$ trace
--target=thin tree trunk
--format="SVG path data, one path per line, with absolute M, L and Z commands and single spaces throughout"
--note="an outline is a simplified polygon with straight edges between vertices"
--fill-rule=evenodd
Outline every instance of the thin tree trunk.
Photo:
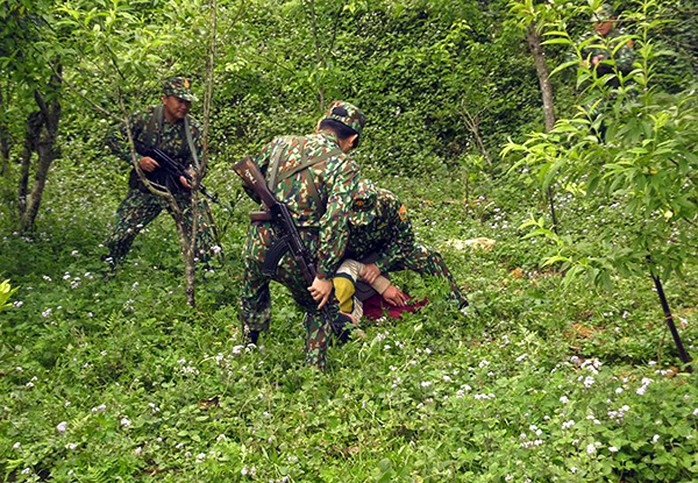
M 466 126 L 472 135 L 479 152 L 480 152 L 490 166 L 492 163 L 491 158 L 482 138 L 479 130 L 480 118 L 479 113 L 473 116 L 468 110 L 464 100 L 461 104 L 461 115 L 463 116 Z
M 173 212 L 177 233 L 180 243 L 180 247 L 184 264 L 185 284 L 185 291 L 188 305 L 192 308 L 196 306 L 196 293 L 195 289 L 196 275 L 195 257 L 196 231 L 197 227 L 196 218 L 197 213 L 192 213 L 192 231 L 188 234 L 184 221 L 183 211 L 178 207 Z M 174 197 L 170 196 L 167 202 L 178 206 Z M 194 202 L 194 197 L 189 201 Z
M 7 171 L 9 166 L 10 146 L 10 137 L 7 123 L 5 119 L 0 119 L 0 176 L 4 175 Z M 2 90 L 0 88 L 0 109 L 5 112 L 8 110 L 5 107 L 5 101 Z
M 57 156 L 57 151 L 55 146 L 61 114 L 61 107 L 58 96 L 61 84 L 60 73 L 61 69 L 59 64 L 56 73 L 50 78 L 48 91 L 53 95 L 49 105 L 38 91 L 34 91 L 34 98 L 41 111 L 43 129 L 41 131 L 36 148 L 38 155 L 37 167 L 31 192 L 26 200 L 26 204 L 20 218 L 20 232 L 26 232 L 32 230 L 35 224 L 35 220 L 40 206 L 49 170 L 52 163 Z
M 662 307 L 667 325 L 671 333 L 678 351 L 681 361 L 685 364 L 687 372 L 692 372 L 692 368 L 690 364 L 692 360 L 684 347 L 675 324 L 673 318 L 667 299 L 665 295 L 660 277 L 654 274 L 651 268 L 651 277 L 655 285 Z
M 533 57 L 539 83 L 543 103 L 544 119 L 545 128 L 547 132 L 551 131 L 554 127 L 556 120 L 554 109 L 554 102 L 553 89 L 549 77 L 549 70 L 546 63 L 541 41 L 541 37 L 535 28 L 534 24 L 530 24 L 527 30 L 527 34 L 526 39 L 530 50 Z M 558 235 L 558 222 L 555 209 L 553 186 L 549 186 L 547 190 L 547 194 L 552 220 L 552 227 L 554 232 Z
M 527 41 L 531 52 L 533 56 L 543 102 L 544 118 L 546 131 L 551 131 L 554 127 L 556 120 L 554 109 L 554 102 L 553 89 L 549 77 L 549 72 L 542 46 L 541 37 L 536 30 L 533 25 L 530 25 L 527 32 Z
M 40 112 L 37 111 L 32 113 L 27 117 L 23 150 L 20 163 L 20 177 L 18 191 L 18 204 L 20 219 L 24 216 L 27 204 L 27 197 L 29 190 L 29 180 L 32 157 L 33 153 L 37 150 L 38 140 L 41 134 L 43 123 L 42 117 Z

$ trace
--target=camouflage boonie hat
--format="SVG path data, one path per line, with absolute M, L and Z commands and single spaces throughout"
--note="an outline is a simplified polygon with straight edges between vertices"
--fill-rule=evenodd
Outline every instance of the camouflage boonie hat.
M 166 80 L 163 85 L 163 94 L 170 96 L 174 96 L 189 102 L 198 101 L 198 100 L 191 90 L 191 83 L 189 79 L 183 76 L 175 76 L 177 77 L 172 77 Z
M 372 222 L 376 214 L 375 210 L 377 198 L 377 193 L 374 185 L 369 180 L 361 180 L 357 190 L 352 197 L 351 208 L 351 212 L 349 218 L 349 223 L 354 226 L 367 225 Z
M 604 22 L 609 20 L 613 17 L 615 17 L 615 12 L 611 5 L 604 3 L 593 12 L 591 16 L 591 21 L 597 23 Z
M 331 119 L 339 122 L 354 130 L 360 136 L 366 120 L 365 116 L 356 106 L 344 101 L 333 101 L 323 119 Z

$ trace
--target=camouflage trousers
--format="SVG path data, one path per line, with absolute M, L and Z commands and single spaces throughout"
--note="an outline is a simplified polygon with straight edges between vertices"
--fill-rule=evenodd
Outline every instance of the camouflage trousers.
M 165 198 L 149 193 L 145 193 L 135 188 L 131 188 L 117 210 L 116 217 L 111 233 L 105 244 L 109 251 L 108 255 L 105 259 L 113 269 L 124 259 L 137 235 L 165 209 L 172 215 L 171 209 Z M 206 208 L 204 202 L 200 200 L 196 248 L 198 260 L 205 263 L 210 259 L 215 243 L 212 236 L 210 227 L 204 215 Z M 187 232 L 191 232 L 193 220 L 191 205 L 191 198 L 185 194 L 175 194 L 175 200 L 183 213 L 184 227 Z
M 262 268 L 266 254 L 277 238 L 271 224 L 266 222 L 256 222 L 249 225 L 244 255 L 244 268 L 240 318 L 245 332 L 268 330 L 271 314 L 270 282 L 273 279 L 262 274 Z M 282 284 L 289 290 L 294 300 L 304 311 L 306 363 L 322 370 L 326 369 L 326 353 L 332 332 L 330 324 L 323 312 L 317 309 L 317 304 L 311 297 L 299 266 L 290 256 L 286 255 L 280 260 L 274 280 Z M 317 234 L 310 230 L 300 230 L 301 237 L 311 253 L 316 253 L 318 244 Z M 338 317 L 338 302 L 332 297 L 326 305 L 329 309 L 330 317 Z
M 467 297 L 461 290 L 440 254 L 418 244 L 412 252 L 401 261 L 394 264 L 388 268 L 388 272 L 404 270 L 411 270 L 416 272 L 423 276 L 429 276 L 446 278 L 449 282 L 451 291 L 448 297 L 459 305 L 459 309 L 468 305 Z

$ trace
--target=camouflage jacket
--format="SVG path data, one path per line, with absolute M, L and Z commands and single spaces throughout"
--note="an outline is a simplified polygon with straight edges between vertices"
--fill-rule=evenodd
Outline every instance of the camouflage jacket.
M 619 43 L 619 38 L 626 35 L 622 29 L 617 28 L 613 28 L 606 37 L 600 36 L 595 32 L 591 32 L 586 35 L 580 40 L 580 44 L 589 41 L 582 50 L 583 58 L 591 63 L 591 59 L 596 56 L 600 55 L 607 60 L 614 60 L 618 70 L 624 74 L 628 74 L 632 69 L 632 65 L 634 60 L 633 45 L 633 41 L 629 39 L 612 55 L 612 53 Z M 606 64 L 597 64 L 597 71 L 598 75 L 602 75 L 613 73 L 613 66 Z
M 184 169 L 189 168 L 193 160 L 185 132 L 185 124 L 183 120 L 172 124 L 164 120 L 160 124 L 153 120 L 156 106 L 147 110 L 131 115 L 129 121 L 134 139 L 152 148 L 158 148 L 170 156 Z M 132 158 L 125 124 L 119 128 L 114 128 L 107 137 L 107 144 L 115 155 L 132 167 Z M 179 190 L 181 186 L 178 180 L 172 180 L 163 172 L 161 168 L 157 168 L 154 172 L 146 174 L 148 178 L 155 182 L 166 186 L 171 190 Z M 192 141 L 196 151 L 197 158 L 201 160 L 202 152 L 201 126 L 197 121 L 189 117 L 189 124 L 192 136 Z M 142 188 L 133 170 L 129 182 L 129 186 Z M 152 121 L 153 139 L 149 139 L 149 125 Z
M 378 258 L 375 263 L 382 272 L 388 271 L 396 264 L 407 258 L 415 249 L 415 239 L 412 227 L 407 215 L 407 210 L 395 194 L 387 190 L 375 188 L 375 205 L 371 208 L 370 219 L 367 224 L 365 219 L 359 221 L 355 215 L 350 216 L 350 225 L 349 240 L 346 252 L 346 258 L 361 260 L 371 254 L 377 254 Z
M 319 245 L 317 253 L 317 272 L 319 279 L 334 276 L 344 253 L 348 236 L 348 218 L 352 196 L 357 187 L 359 169 L 357 164 L 346 154 L 341 151 L 335 134 L 326 132 L 321 133 L 304 136 L 286 136 L 277 138 L 265 146 L 255 158 L 255 162 L 265 176 L 270 188 L 279 201 L 286 203 L 299 229 L 316 229 L 319 235 Z M 296 171 L 302 166 L 303 152 L 309 164 L 322 157 L 324 160 L 307 168 Z M 274 170 L 272 165 L 274 159 L 278 159 L 278 169 Z

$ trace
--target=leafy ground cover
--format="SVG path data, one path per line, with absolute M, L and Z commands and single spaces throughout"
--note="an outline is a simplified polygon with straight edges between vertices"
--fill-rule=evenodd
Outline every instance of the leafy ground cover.
M 565 285 L 559 271 L 539 268 L 544 241 L 523 238 L 519 227 L 533 210 L 544 211 L 545 204 L 513 178 L 477 179 L 466 210 L 463 178 L 454 167 L 415 177 L 381 175 L 380 168 L 365 166 L 371 177 L 398 193 L 408 206 L 419 240 L 440 250 L 480 311 L 479 318 L 464 318 L 445 302 L 446 285 L 401 273 L 397 282 L 411 293 L 431 300 L 421 312 L 393 321 L 366 324 L 366 337 L 330 350 L 330 368 L 325 375 L 303 367 L 302 325 L 288 295 L 275 288 L 272 328 L 258 348 L 242 346 L 237 320 L 241 244 L 249 202 L 242 200 L 226 167 L 216 163 L 208 184 L 226 194 L 223 207 L 215 207 L 228 259 L 201 277 L 197 310 L 186 307 L 177 245 L 171 220 L 161 217 L 137 241 L 125 266 L 114 279 L 104 280 L 99 273 L 100 246 L 119 197 L 87 170 L 79 180 L 64 171 L 55 173 L 36 235 L 25 238 L 4 229 L 0 243 L 0 279 L 10 278 L 19 291 L 12 296 L 13 306 L 0 314 L 0 470 L 6 480 L 107 481 L 136 479 L 146 481 L 553 481 L 689 481 L 698 478 L 698 386 L 695 375 L 676 370 L 679 363 L 649 277 L 618 279 L 612 290 L 602 293 L 580 281 Z M 696 355 L 696 264 L 665 285 L 688 351 Z M 559 196 L 561 227 L 594 226 L 594 216 L 565 196 Z M 492 250 L 472 250 L 461 243 L 479 236 L 497 241 Z M 2 226 L 11 226 L 11 208 L 2 208 Z M 624 218 L 611 209 L 604 216 Z

